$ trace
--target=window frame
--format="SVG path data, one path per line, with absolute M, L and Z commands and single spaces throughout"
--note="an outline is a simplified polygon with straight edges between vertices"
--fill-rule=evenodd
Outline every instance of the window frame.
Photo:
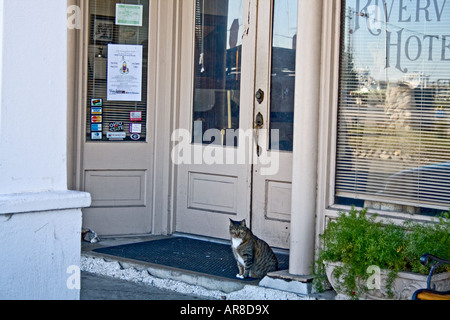
M 322 16 L 321 63 L 321 71 L 320 80 L 321 84 L 320 101 L 319 137 L 318 160 L 318 175 L 317 204 L 316 243 L 319 244 L 319 234 L 323 233 L 328 221 L 336 219 L 340 211 L 349 211 L 352 206 L 336 204 L 335 197 L 336 189 L 335 180 L 337 168 L 337 133 L 338 121 L 341 45 L 341 36 L 343 24 L 345 24 L 345 18 L 342 13 L 343 5 L 341 1 L 335 0 L 331 0 L 329 5 L 323 6 Z M 395 222 L 400 223 L 406 220 L 413 220 L 421 222 L 428 222 L 436 219 L 430 216 L 415 215 L 403 212 L 369 209 L 368 215 L 378 214 L 380 220 L 389 219 Z

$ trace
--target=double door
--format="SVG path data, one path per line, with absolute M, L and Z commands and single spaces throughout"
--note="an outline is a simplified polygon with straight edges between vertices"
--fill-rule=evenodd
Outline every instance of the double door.
M 228 229 L 229 219 L 245 220 L 254 233 L 275 247 L 289 248 L 290 231 L 292 162 L 296 44 L 297 32 L 297 0 L 190 0 L 183 2 L 183 19 L 178 129 L 172 136 L 174 147 L 171 155 L 177 169 L 176 179 L 175 228 L 177 232 L 225 239 L 229 237 Z

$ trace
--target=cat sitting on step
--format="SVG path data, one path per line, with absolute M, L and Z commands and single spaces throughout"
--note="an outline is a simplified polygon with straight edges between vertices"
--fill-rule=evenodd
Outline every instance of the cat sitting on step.
M 230 232 L 232 248 L 233 253 L 236 259 L 239 270 L 239 274 L 236 275 L 237 278 L 242 279 L 249 277 L 256 278 L 262 278 L 270 272 L 277 271 L 278 269 L 278 262 L 274 253 L 267 243 L 255 236 L 248 227 L 247 229 L 245 220 L 241 221 L 234 221 L 230 219 Z

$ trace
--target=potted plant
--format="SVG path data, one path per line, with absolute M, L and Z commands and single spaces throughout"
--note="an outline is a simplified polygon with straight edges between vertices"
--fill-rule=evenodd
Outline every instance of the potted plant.
M 320 245 L 314 267 L 314 285 L 318 291 L 323 291 L 329 283 L 338 294 L 337 298 L 356 299 L 410 299 L 414 291 L 425 286 L 429 269 L 420 264 L 420 257 L 425 253 L 430 253 L 445 259 L 450 259 L 450 220 L 447 213 L 435 223 L 420 223 L 409 221 L 401 225 L 390 222 L 376 222 L 377 215 L 367 215 L 367 209 L 359 211 L 353 208 L 349 213 L 340 212 L 338 217 L 335 221 L 331 221 L 324 232 L 320 237 Z M 450 290 L 450 273 L 441 269 L 439 275 L 432 279 L 438 282 L 436 287 L 443 290 Z

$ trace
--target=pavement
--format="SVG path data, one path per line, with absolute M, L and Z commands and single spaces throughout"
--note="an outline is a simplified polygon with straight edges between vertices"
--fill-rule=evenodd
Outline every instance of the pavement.
M 315 294 L 310 292 L 310 283 L 286 275 L 286 271 L 267 277 L 260 282 L 249 284 L 237 279 L 229 279 L 158 265 L 101 254 L 93 251 L 98 248 L 115 246 L 139 242 L 156 240 L 166 238 L 162 236 L 144 236 L 140 237 L 127 237 L 101 238 L 99 243 L 92 243 L 82 242 L 81 267 L 81 300 L 186 300 L 190 301 L 197 300 L 334 300 L 335 292 L 327 292 L 323 294 Z
M 81 287 L 80 300 L 118 300 L 122 301 L 131 300 L 169 300 L 173 301 L 180 300 L 206 300 L 207 298 L 194 295 L 184 294 L 174 291 L 156 288 L 156 287 L 114 278 L 106 276 L 84 272 L 81 272 Z

